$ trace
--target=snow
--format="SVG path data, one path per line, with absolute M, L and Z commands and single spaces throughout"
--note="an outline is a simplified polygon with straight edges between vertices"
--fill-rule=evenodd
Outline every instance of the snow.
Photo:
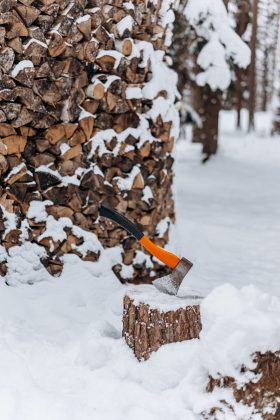
M 138 250 L 136 251 L 136 255 L 134 259 L 134 265 L 140 264 L 140 265 L 144 264 L 149 268 L 153 268 L 153 264 L 151 260 L 151 257 L 143 252 L 144 251 Z
M 184 12 L 189 23 L 195 30 L 198 37 L 201 37 L 207 41 L 198 55 L 197 62 L 204 71 L 198 74 L 196 79 L 198 86 L 203 86 L 209 84 L 212 90 L 220 89 L 224 90 L 230 85 L 231 79 L 231 72 L 228 62 L 230 57 L 238 67 L 246 68 L 250 62 L 250 50 L 246 43 L 241 39 L 231 26 L 225 5 L 222 0 L 189 0 Z
M 60 145 L 60 149 L 61 155 L 65 154 L 69 149 L 70 151 L 70 146 L 68 144 L 64 143 L 63 143 Z
M 120 80 L 120 77 L 115 75 L 102 74 L 98 74 L 98 75 L 93 76 L 91 80 L 94 86 L 97 83 L 99 83 L 103 85 L 106 92 L 110 86 L 114 81 L 119 80 Z M 103 77 L 106 76 L 106 81 L 104 82 L 100 80 L 100 77 Z
M 154 53 L 150 55 L 152 74 L 152 78 L 149 82 L 145 83 L 143 90 L 142 88 L 143 97 L 147 99 L 153 99 L 157 97 L 159 92 L 166 91 L 170 100 L 170 102 L 174 102 L 177 95 L 178 95 L 176 87 L 177 81 L 177 75 L 172 69 L 168 68 L 164 62 L 162 61 L 164 53 L 163 51 L 154 51 Z
M 115 59 L 114 68 L 117 69 L 119 65 L 121 60 L 124 56 L 123 54 L 115 50 L 103 50 L 99 52 L 97 56 L 97 60 L 105 56 L 109 56 Z
M 73 224 L 72 220 L 67 217 L 60 217 L 57 221 L 52 215 L 48 215 L 45 218 L 46 224 L 46 228 L 44 232 L 39 236 L 38 240 L 40 241 L 45 238 L 49 238 L 51 243 L 53 240 L 54 242 L 58 241 L 62 242 L 67 239 L 67 235 L 64 229 L 70 227 L 74 235 L 84 240 L 81 245 L 72 245 L 75 250 L 79 251 L 84 257 L 87 253 L 87 251 L 91 251 L 96 252 L 101 251 L 102 247 L 95 234 L 86 231 Z
M 91 16 L 87 14 L 83 16 L 82 16 L 77 19 L 76 18 L 76 23 L 79 24 L 83 22 L 85 22 L 90 19 L 91 19 Z
M 129 295 L 133 300 L 135 305 L 140 305 L 138 304 L 144 303 L 148 304 L 151 309 L 157 309 L 162 312 L 166 312 L 172 310 L 176 310 L 183 307 L 183 308 L 192 305 L 201 304 L 201 298 L 197 296 L 191 296 L 193 295 L 185 296 L 177 296 L 164 294 L 162 293 L 152 285 L 141 285 L 134 288 L 131 287 L 129 291 Z
M 163 27 L 167 26 L 173 23 L 175 19 L 175 16 L 173 10 L 172 11 L 173 1 L 171 0 L 163 0 L 161 4 L 161 7 L 159 12 L 160 16 L 160 21 Z
M 105 250 L 97 263 L 84 262 L 74 255 L 65 255 L 65 268 L 60 278 L 51 278 L 39 262 L 45 249 L 27 243 L 9 250 L 9 257 L 0 246 L 0 258 L 9 258 L 11 270 L 5 280 L 16 287 L 7 287 L 3 280 L 0 284 L 0 420 L 92 420 L 118 420 L 122 418 L 156 420 L 200 420 L 202 411 L 206 412 L 214 406 L 221 407 L 220 420 L 261 420 L 250 408 L 235 402 L 230 389 L 218 389 L 210 394 L 205 392 L 208 375 L 231 374 L 241 384 L 250 379 L 250 373 L 240 373 L 239 368 L 243 363 L 252 368 L 250 354 L 255 351 L 276 350 L 280 348 L 279 235 L 279 199 L 280 143 L 278 138 L 268 138 L 270 123 L 267 115 L 257 114 L 257 133 L 247 134 L 233 131 L 235 113 L 223 113 L 221 121 L 221 138 L 219 155 L 201 166 L 200 146 L 183 140 L 177 144 L 176 184 L 177 204 L 177 227 L 172 229 L 172 239 L 169 249 L 194 261 L 194 266 L 187 276 L 177 297 L 161 295 L 151 286 L 133 286 L 121 285 L 110 270 L 111 262 L 121 262 L 121 249 Z M 146 362 L 138 363 L 121 336 L 122 298 L 126 292 L 147 300 L 152 304 L 167 308 L 188 301 L 187 295 L 206 296 L 201 305 L 203 330 L 199 339 L 163 346 Z M 46 217 L 44 210 L 46 203 L 32 202 L 29 217 L 43 213 L 38 219 Z M 219 401 L 225 400 L 234 407 L 235 415 Z M 140 250 L 139 263 L 144 258 Z M 28 281 L 33 286 L 20 284 Z M 122 266 L 124 273 L 129 267 Z
M 151 188 L 147 185 L 146 185 L 143 190 L 142 202 L 143 201 L 144 201 L 149 204 L 150 204 L 150 200 L 154 198 Z
M 224 48 L 218 39 L 217 34 L 213 34 L 209 41 L 201 51 L 197 59 L 197 63 L 201 68 L 205 70 L 197 75 L 196 81 L 199 86 L 205 86 L 208 82 L 212 90 L 216 90 L 220 88 L 221 90 L 225 90 L 229 85 L 231 81 L 231 74 L 230 69 L 226 62 L 226 52 Z
M 156 227 L 156 232 L 159 237 L 163 237 L 168 228 L 171 223 L 170 219 L 168 216 L 160 221 Z
M 148 57 L 151 61 L 152 77 L 150 81 L 145 84 L 142 90 L 143 98 L 150 99 L 154 99 L 152 109 L 147 114 L 155 120 L 159 114 L 162 116 L 163 121 L 172 121 L 171 136 L 178 137 L 179 133 L 179 117 L 178 112 L 174 103 L 176 99 L 180 96 L 177 90 L 177 74 L 162 61 L 164 52 L 160 51 L 153 51 L 155 52 Z M 159 92 L 166 92 L 168 98 L 158 97 Z M 143 56 L 143 60 L 147 59 L 149 50 L 147 50 Z
M 147 141 L 153 142 L 155 139 L 149 130 L 149 122 L 144 118 L 143 114 L 139 114 L 138 116 L 140 120 L 138 128 L 128 128 L 123 131 L 119 133 L 112 129 L 103 130 L 94 135 L 91 139 L 91 150 L 88 156 L 90 160 L 93 156 L 96 150 L 100 156 L 107 153 L 113 153 L 114 156 L 118 156 L 117 155 L 122 143 L 126 140 L 126 138 L 130 135 L 134 136 L 135 138 L 139 138 L 139 142 L 137 144 L 138 149 Z M 106 141 L 111 141 L 113 137 L 117 139 L 117 143 L 112 151 L 106 148 Z
M 238 383 L 243 386 L 249 374 L 249 380 L 251 373 L 242 374 L 235 368 L 243 363 L 247 366 L 253 368 L 253 364 L 250 357 L 251 354 L 257 351 L 264 352 L 268 349 L 274 352 L 279 350 L 280 346 L 279 327 L 280 329 L 280 299 L 274 296 L 270 296 L 260 291 L 257 287 L 252 285 L 243 287 L 239 289 L 229 284 L 225 284 L 214 289 L 201 304 L 201 311 L 203 322 L 203 330 L 201 334 L 201 339 L 209 350 L 215 345 L 219 348 L 219 352 L 211 352 L 211 357 L 207 357 L 207 367 L 211 375 L 215 377 L 228 375 L 236 378 Z
M 23 60 L 16 64 L 15 67 L 12 69 L 11 74 L 13 78 L 17 77 L 18 73 L 23 70 L 27 68 L 34 68 L 33 62 L 29 60 Z
M 83 239 L 83 243 L 81 245 L 77 246 L 73 246 L 73 248 L 77 250 L 79 252 L 84 256 L 86 256 L 87 252 L 89 251 L 97 253 L 103 249 L 103 248 L 96 235 L 90 232 L 88 232 L 84 230 L 77 226 L 73 225 L 72 227 L 72 231 L 74 235 L 78 237 Z
M 47 44 L 35 38 L 31 38 L 25 45 L 24 43 L 24 49 L 27 49 L 30 45 L 32 43 L 36 43 L 45 48 L 48 48 Z
M 140 87 L 128 87 L 125 92 L 126 94 L 126 98 L 129 99 L 141 99 L 142 97 L 142 91 Z
M 179 118 L 178 113 L 176 107 L 177 106 L 170 102 L 170 100 L 160 96 L 160 97 L 154 99 L 152 108 L 147 112 L 147 115 L 153 119 L 155 122 L 159 115 L 162 117 L 163 121 L 169 122 L 170 120 L 173 123 L 170 134 L 176 138 L 178 138 L 179 132 Z M 167 84 L 167 79 L 166 82 Z
M 134 270 L 132 266 L 130 265 L 121 264 L 121 269 L 120 273 L 121 275 L 124 279 L 128 279 L 132 277 L 133 275 Z
M 127 2 L 124 2 L 123 4 L 124 8 L 126 8 L 128 10 L 134 10 L 135 7 L 131 1 Z
M 29 208 L 27 213 L 27 217 L 34 220 L 36 223 L 39 222 L 46 220 L 46 219 L 48 215 L 46 211 L 46 206 L 50 206 L 53 205 L 53 202 L 49 200 L 44 200 L 46 201 L 31 201 L 29 205 Z
M 41 165 L 40 167 L 36 168 L 36 172 L 43 172 L 48 173 L 56 177 L 60 180 L 60 186 L 66 186 L 71 183 L 71 184 L 76 185 L 80 185 L 80 180 L 82 176 L 87 170 L 88 169 L 82 168 L 78 168 L 72 176 L 61 176 L 59 172 L 56 170 L 52 170 L 49 166 L 51 166 L 51 163 L 48 167 L 47 165 Z M 60 148 L 61 152 L 65 153 L 68 149 L 69 150 L 67 145 L 65 143 L 65 146 L 61 145 L 63 146 Z
M 134 182 L 135 177 L 141 173 L 139 166 L 134 166 L 131 171 L 126 178 L 118 177 L 114 177 L 114 181 L 115 179 L 117 182 L 118 187 L 123 191 L 123 190 L 130 191 Z
M 127 29 L 130 33 L 132 30 L 134 22 L 133 18 L 129 15 L 127 15 L 117 23 L 116 28 L 117 26 L 117 30 L 120 36 L 124 36 L 123 35 Z
M 80 121 L 85 118 L 92 117 L 93 115 L 93 114 L 87 111 L 81 107 L 80 106 L 81 110 L 81 111 L 79 115 L 79 121 Z
M 190 259 L 195 264 L 188 275 L 188 283 L 208 292 L 218 285 L 227 282 L 233 283 L 238 287 L 248 284 L 254 284 L 265 292 L 279 295 L 279 277 L 280 265 L 278 239 L 280 234 L 278 185 L 280 177 L 280 145 L 279 138 L 270 138 L 270 116 L 259 112 L 256 117 L 256 133 L 245 135 L 240 131 L 234 132 L 236 117 L 234 112 L 223 112 L 220 121 L 221 137 L 219 154 L 207 165 L 200 165 L 201 146 L 184 141 L 178 142 L 176 171 L 178 175 L 176 179 L 177 209 L 177 224 L 184 227 L 185 245 L 178 245 L 178 252 Z M 247 113 L 242 115 L 243 131 L 247 126 Z
M 26 169 L 26 167 L 25 163 L 22 163 L 16 166 L 10 171 L 8 175 L 5 179 L 5 183 L 6 182 L 14 175 L 20 172 L 21 170 Z
M 40 259 L 46 255 L 44 248 L 35 244 L 29 242 L 25 242 L 20 246 L 15 246 L 9 249 L 6 259 L 8 263 L 8 270 L 7 274 L 5 278 L 5 282 L 10 286 L 14 286 L 18 285 L 22 283 L 32 284 L 39 281 L 43 281 L 50 280 L 50 276 L 44 267 L 40 260 Z
M 8 212 L 3 205 L 0 204 L 0 209 L 2 210 L 3 214 L 4 223 L 5 229 L 5 235 L 10 231 L 17 228 L 17 218 L 16 214 Z
M 53 241 L 58 241 L 62 242 L 67 239 L 67 235 L 64 229 L 64 228 L 68 227 L 68 228 L 72 227 L 73 224 L 70 218 L 64 217 L 62 217 L 57 220 L 52 216 L 48 215 L 46 219 L 46 230 L 39 236 L 38 240 L 40 241 L 45 238 L 52 238 Z

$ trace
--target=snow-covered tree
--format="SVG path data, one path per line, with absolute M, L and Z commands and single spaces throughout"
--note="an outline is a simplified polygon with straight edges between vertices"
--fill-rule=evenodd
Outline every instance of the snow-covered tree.
M 273 123 L 272 130 L 273 134 L 280 134 L 280 30 L 279 26 L 280 10 L 280 5 L 279 3 L 278 14 L 278 33 L 276 45 L 275 50 L 276 51 L 275 58 L 275 70 L 273 86 L 272 104 L 273 114 Z
M 194 130 L 194 140 L 203 143 L 203 151 L 207 159 L 211 154 L 215 154 L 217 150 L 218 132 L 218 118 L 221 105 L 222 93 L 227 90 L 232 80 L 233 76 L 232 65 L 246 69 L 250 61 L 250 51 L 247 45 L 234 30 L 231 25 L 225 5 L 222 0 L 188 0 L 184 13 L 191 29 L 193 42 L 191 48 L 193 55 L 192 67 L 190 69 L 190 78 L 192 81 L 193 105 L 195 109 L 200 117 L 200 123 Z
M 279 27 L 279 0 L 259 0 L 258 5 L 258 19 L 257 42 L 256 73 L 256 110 L 266 111 L 271 102 L 272 97 L 275 72 L 276 59 L 277 51 L 276 52 Z

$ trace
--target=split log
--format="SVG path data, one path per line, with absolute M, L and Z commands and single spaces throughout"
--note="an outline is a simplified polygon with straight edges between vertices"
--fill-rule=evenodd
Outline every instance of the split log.
M 157 351 L 162 345 L 198 338 L 201 330 L 200 309 L 200 298 L 196 297 L 187 297 L 183 298 L 175 296 L 166 295 L 158 291 L 154 286 L 148 285 L 143 285 L 129 291 L 124 298 L 123 321 L 123 336 L 127 344 L 133 351 L 136 357 L 139 361 L 148 359 L 153 351 Z

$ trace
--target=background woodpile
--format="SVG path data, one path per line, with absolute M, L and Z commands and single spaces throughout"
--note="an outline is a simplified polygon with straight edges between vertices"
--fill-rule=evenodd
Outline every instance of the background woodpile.
M 234 397 L 237 402 L 241 402 L 250 406 L 253 408 L 253 414 L 259 414 L 263 420 L 275 420 L 280 418 L 280 352 L 267 352 L 263 353 L 257 352 L 251 357 L 256 366 L 251 370 L 244 366 L 241 371 L 242 373 L 247 372 L 251 373 L 251 380 L 242 386 L 238 386 L 234 378 L 230 377 L 214 378 L 210 377 L 207 387 L 207 392 L 213 392 L 216 387 L 228 388 L 232 388 Z M 209 418 L 208 415 L 212 418 L 218 418 L 222 410 L 219 408 L 213 408 L 209 413 L 205 414 L 205 418 Z M 228 408 L 234 413 L 233 409 L 228 403 Z
M 9 253 L 10 248 L 29 241 L 45 248 L 46 254 L 42 261 L 51 274 L 58 275 L 62 269 L 61 256 L 67 253 L 75 253 L 85 260 L 96 261 L 100 251 L 92 234 L 96 234 L 104 247 L 115 247 L 121 242 L 123 250 L 123 263 L 134 267 L 125 275 L 122 263 L 115 265 L 114 270 L 120 278 L 140 279 L 140 274 L 147 281 L 156 275 L 156 270 L 163 271 L 162 266 L 153 263 L 136 250 L 137 246 L 127 233 L 110 222 L 98 219 L 98 205 L 105 202 L 139 224 L 159 245 L 167 243 L 169 222 L 174 220 L 173 200 L 171 191 L 173 159 L 171 153 L 176 132 L 172 126 L 172 120 L 176 123 L 177 115 L 173 105 L 174 75 L 169 79 L 170 91 L 164 88 L 167 84 L 163 74 L 171 75 L 164 62 L 164 52 L 170 41 L 170 25 L 172 21 L 171 3 L 166 0 L 148 3 L 138 0 L 133 2 L 82 0 L 20 0 L 0 0 L 0 232 L 1 244 L 5 249 L 1 254 L 0 274 L 6 274 L 5 252 Z M 163 86 L 155 78 L 159 69 L 163 76 Z M 153 108 L 156 100 L 158 111 Z

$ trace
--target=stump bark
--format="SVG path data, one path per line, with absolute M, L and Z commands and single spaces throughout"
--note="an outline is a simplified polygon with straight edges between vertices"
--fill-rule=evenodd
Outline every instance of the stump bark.
M 155 289 L 154 286 L 146 285 L 142 285 L 132 290 L 124 296 L 123 324 L 123 335 L 128 345 L 133 351 L 137 359 L 140 361 L 149 359 L 151 353 L 158 350 L 162 345 L 191 339 L 198 338 L 201 330 L 200 307 L 200 297 L 190 296 L 182 298 L 175 296 L 164 295 Z

